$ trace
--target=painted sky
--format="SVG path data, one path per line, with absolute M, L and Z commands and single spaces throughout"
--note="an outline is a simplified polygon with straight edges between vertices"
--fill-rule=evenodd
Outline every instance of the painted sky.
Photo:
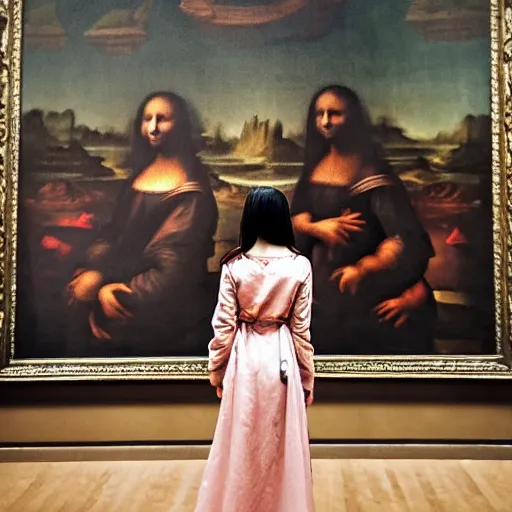
M 221 121 L 228 135 L 239 135 L 244 121 L 256 113 L 260 118 L 281 119 L 286 132 L 301 130 L 309 98 L 316 89 L 329 83 L 343 83 L 355 88 L 369 106 L 372 116 L 389 115 L 413 137 L 431 137 L 443 130 L 451 130 L 468 114 L 484 114 L 490 112 L 490 56 L 488 39 L 483 38 L 461 42 L 428 42 L 403 21 L 411 0 L 349 0 L 334 16 L 332 30 L 322 38 L 306 42 L 291 41 L 264 45 L 240 45 L 204 33 L 180 12 L 177 0 L 155 0 L 147 30 L 150 39 L 133 56 L 110 55 L 88 43 L 82 36 L 101 16 L 113 8 L 138 6 L 141 0 L 59 0 L 57 13 L 68 36 L 66 46 L 58 51 L 24 51 L 22 105 L 24 111 L 34 108 L 61 111 L 67 108 L 75 109 L 78 123 L 101 129 L 112 127 L 122 130 L 126 127 L 142 97 L 155 90 L 174 90 L 189 99 L 206 122 L 211 125 Z

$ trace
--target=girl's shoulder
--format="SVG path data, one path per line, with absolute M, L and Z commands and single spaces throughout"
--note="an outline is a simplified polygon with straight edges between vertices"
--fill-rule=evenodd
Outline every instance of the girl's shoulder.
M 236 249 L 235 249 L 222 258 L 226 261 L 221 263 L 221 269 L 228 273 L 233 274 L 240 261 L 244 260 L 243 259 L 243 254 Z
M 312 274 L 312 266 L 310 260 L 306 257 L 304 255 L 298 254 L 295 259 L 296 264 L 298 265 L 299 269 L 301 271 L 302 279 L 300 280 L 304 281 L 308 279 Z

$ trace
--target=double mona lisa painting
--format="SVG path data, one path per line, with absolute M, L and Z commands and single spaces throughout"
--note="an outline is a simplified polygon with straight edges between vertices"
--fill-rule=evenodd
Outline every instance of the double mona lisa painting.
M 237 245 L 241 210 L 249 189 L 268 184 L 282 190 L 290 201 L 297 249 L 311 260 L 314 280 L 312 334 L 319 376 L 510 376 L 510 285 L 511 67 L 512 7 L 507 0 L 89 0 L 0 0 L 1 60 L 0 142 L 1 204 L 1 379 L 73 378 L 205 378 L 211 318 L 217 297 L 221 256 Z

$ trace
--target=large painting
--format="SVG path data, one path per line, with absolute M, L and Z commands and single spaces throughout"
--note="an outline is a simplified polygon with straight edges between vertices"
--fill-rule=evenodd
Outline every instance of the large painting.
M 505 36 L 497 21 L 508 7 L 495 0 L 100 0 L 3 0 L 3 105 L 2 173 L 4 178 L 3 345 L 5 378 L 80 377 L 204 377 L 211 317 L 217 296 L 221 256 L 236 246 L 243 202 L 250 188 L 267 184 L 283 191 L 290 200 L 298 249 L 312 261 L 314 274 L 313 337 L 320 375 L 508 375 L 509 324 L 508 225 L 505 218 L 510 199 L 505 177 L 508 168 L 506 103 L 509 99 Z

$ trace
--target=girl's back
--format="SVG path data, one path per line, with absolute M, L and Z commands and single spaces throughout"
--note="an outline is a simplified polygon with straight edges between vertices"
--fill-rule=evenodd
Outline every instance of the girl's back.
M 311 471 L 304 391 L 312 392 L 314 371 L 313 350 L 309 338 L 309 327 L 311 296 L 311 265 L 304 256 L 294 254 L 282 257 L 266 258 L 240 254 L 223 266 L 218 303 L 213 322 L 215 336 L 210 345 L 209 369 L 212 385 L 223 385 L 221 409 L 213 443 L 198 500 L 196 512 L 312 512 L 314 508 L 312 496 Z M 289 366 L 287 384 L 280 381 L 280 358 L 287 359 Z
M 313 396 L 314 371 L 313 352 L 309 330 L 312 296 L 312 274 L 309 260 L 293 251 L 294 239 L 287 201 L 282 193 L 274 189 L 262 188 L 251 191 L 247 198 L 242 219 L 240 247 L 228 254 L 223 260 L 218 301 L 212 321 L 214 336 L 209 345 L 209 380 L 222 398 L 218 421 L 196 508 L 198 512 L 314 512 L 305 398 L 311 403 Z M 283 358 L 288 364 L 286 383 L 281 381 L 280 369 Z
M 289 255 L 268 257 L 256 256 L 242 254 L 227 264 L 229 271 L 235 282 L 238 305 L 238 321 L 249 324 L 285 324 L 289 323 L 294 302 L 300 285 L 305 282 L 310 268 L 310 263 L 305 257 L 291 252 Z

